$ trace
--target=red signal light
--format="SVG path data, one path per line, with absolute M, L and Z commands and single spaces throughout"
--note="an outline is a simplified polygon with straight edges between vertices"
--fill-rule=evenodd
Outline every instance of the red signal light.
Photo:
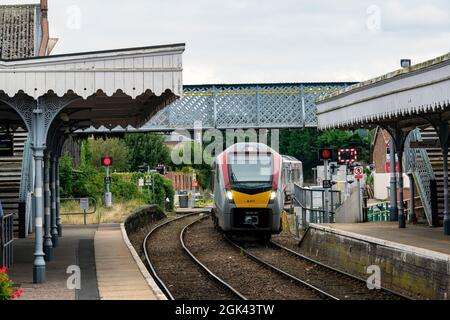
M 332 149 L 320 149 L 319 152 L 319 160 L 323 161 L 324 160 L 331 160 L 333 155 L 333 153 Z
M 111 166 L 113 161 L 111 157 L 104 157 L 101 159 L 102 165 L 103 166 L 107 167 Z

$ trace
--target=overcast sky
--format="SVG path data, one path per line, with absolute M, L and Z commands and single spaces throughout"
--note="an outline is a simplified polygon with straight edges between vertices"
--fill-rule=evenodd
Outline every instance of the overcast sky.
M 388 0 L 384 1 L 346 0 L 220 0 L 49 0 L 50 36 L 61 38 L 53 54 L 185 42 L 187 47 L 184 56 L 184 84 L 219 83 L 340 81 L 361 81 L 397 69 L 401 58 L 410 58 L 416 63 L 450 52 L 450 0 Z M 40 2 L 36 0 L 0 0 L 6 4 Z

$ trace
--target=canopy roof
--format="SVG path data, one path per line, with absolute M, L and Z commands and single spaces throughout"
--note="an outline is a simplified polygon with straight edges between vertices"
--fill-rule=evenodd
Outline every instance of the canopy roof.
M 395 121 L 400 127 L 407 128 L 423 125 L 427 123 L 423 118 L 423 114 L 440 113 L 443 119 L 450 119 L 450 53 L 411 67 L 398 70 L 387 74 L 349 87 L 323 97 L 317 103 L 319 128 L 323 129 L 332 128 L 350 128 Z
M 77 122 L 80 127 L 99 126 L 103 125 L 109 128 L 130 125 L 137 127 L 145 123 L 158 111 L 182 95 L 182 54 L 185 48 L 184 44 L 169 45 L 113 50 L 8 60 L 0 60 L 0 102 L 5 102 L 25 96 L 39 101 L 39 97 L 69 98 L 74 101 L 63 110 L 64 117 Z M 7 106 L 0 104 L 0 122 L 20 120 Z

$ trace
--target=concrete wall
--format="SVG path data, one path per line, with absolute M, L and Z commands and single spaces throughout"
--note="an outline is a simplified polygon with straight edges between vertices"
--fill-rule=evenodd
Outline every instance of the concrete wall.
M 353 223 L 360 222 L 361 220 L 360 214 L 358 208 L 358 192 L 356 191 L 357 192 L 353 192 L 349 198 L 347 198 L 343 205 L 336 210 L 335 221 L 337 223 Z
M 124 223 L 125 229 L 128 235 L 129 234 L 136 232 L 140 229 L 147 226 L 152 223 L 156 222 L 166 217 L 163 211 L 156 205 L 149 205 L 138 209 L 127 217 Z
M 369 276 L 366 272 L 368 266 L 376 265 L 381 268 L 382 286 L 406 295 L 414 294 L 414 298 L 429 299 L 450 299 L 450 256 L 427 250 L 399 244 L 370 237 L 358 235 L 348 232 L 333 229 L 328 226 L 312 224 L 300 243 L 300 248 L 303 253 L 326 264 L 355 275 L 366 280 Z

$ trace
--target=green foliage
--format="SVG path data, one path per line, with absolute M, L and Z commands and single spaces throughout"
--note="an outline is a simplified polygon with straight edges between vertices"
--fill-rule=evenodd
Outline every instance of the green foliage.
M 180 171 L 184 173 L 193 173 L 193 170 L 195 170 L 197 178 L 198 183 L 201 188 L 205 190 L 210 188 L 210 182 L 212 171 L 211 173 L 212 167 L 207 163 L 211 160 L 202 158 L 203 160 L 201 164 L 195 164 L 195 152 L 200 152 L 204 153 L 204 150 L 199 150 L 199 145 L 196 145 L 196 142 L 185 142 L 180 144 L 178 149 L 180 157 L 183 157 L 183 150 L 189 150 L 189 144 L 191 149 L 190 152 L 190 162 L 188 158 L 184 159 L 190 163 L 187 164 L 175 165 L 174 168 L 176 171 Z M 204 148 L 207 145 L 203 145 Z
M 72 158 L 66 153 L 61 157 L 59 165 L 60 175 L 61 196 L 64 197 L 68 197 L 73 194 L 73 180 L 72 175 L 73 167 Z
M 126 143 L 122 140 L 115 138 L 108 138 L 104 140 L 100 139 L 96 140 L 91 139 L 83 142 L 82 152 L 81 156 L 81 166 L 85 163 L 98 170 L 102 169 L 101 158 L 105 156 L 109 156 L 113 158 L 113 164 L 111 168 L 114 171 L 121 172 L 125 172 L 129 170 L 130 151 Z
M 333 130 L 329 130 L 321 132 L 314 128 L 306 128 L 302 130 L 281 130 L 280 135 L 280 154 L 293 156 L 303 162 L 303 169 L 305 178 L 309 180 L 312 176 L 312 168 L 320 164 L 317 154 L 319 148 L 331 148 L 335 149 L 346 148 L 358 148 L 358 160 L 363 163 L 368 163 L 370 158 L 370 143 L 369 136 L 364 137 L 351 131 Z
M 159 163 L 170 164 L 170 150 L 165 144 L 164 136 L 159 134 L 151 133 L 130 133 L 125 136 L 124 143 L 127 145 L 130 156 L 129 160 L 130 170 L 135 171 L 137 170 L 138 166 L 143 165 L 144 163 L 148 164 L 151 168 L 155 168 Z

